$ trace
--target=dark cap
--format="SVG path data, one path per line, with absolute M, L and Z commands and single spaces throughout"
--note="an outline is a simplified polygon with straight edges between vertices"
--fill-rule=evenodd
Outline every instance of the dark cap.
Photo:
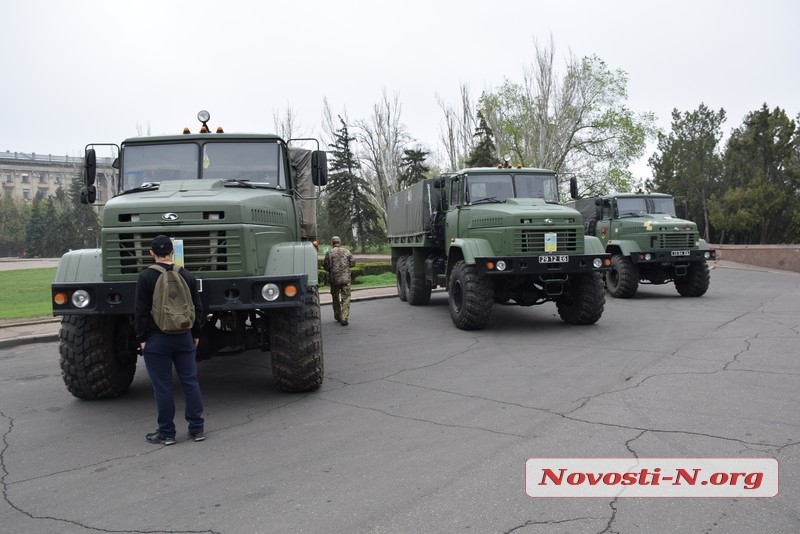
M 166 256 L 173 251 L 173 245 L 171 240 L 168 236 L 164 235 L 159 235 L 154 238 L 151 244 L 151 249 L 155 255 L 161 257 Z

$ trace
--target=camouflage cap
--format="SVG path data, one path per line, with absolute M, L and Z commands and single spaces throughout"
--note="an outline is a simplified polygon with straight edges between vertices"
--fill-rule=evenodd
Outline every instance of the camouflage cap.
M 341 244 L 341 240 L 340 237 L 336 236 L 333 236 L 331 240 L 331 243 L 334 244 Z

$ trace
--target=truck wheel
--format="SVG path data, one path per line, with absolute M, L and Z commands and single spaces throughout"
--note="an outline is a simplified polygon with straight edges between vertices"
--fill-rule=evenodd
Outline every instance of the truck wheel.
M 407 301 L 407 290 L 405 281 L 406 279 L 406 256 L 402 256 L 397 260 L 396 269 L 396 281 L 398 296 L 400 300 L 404 302 Z
M 463 330 L 475 330 L 484 328 L 491 318 L 491 310 L 493 302 L 493 289 L 489 279 L 480 276 L 475 266 L 466 264 L 462 259 L 455 264 L 451 274 L 449 288 L 449 299 L 451 318 L 456 327 Z
M 587 325 L 596 323 L 600 318 L 604 310 L 605 298 L 602 280 L 599 274 L 593 273 L 585 273 L 572 276 L 570 282 L 566 287 L 563 295 L 556 300 L 558 312 L 564 322 L 577 325 Z
M 639 277 L 638 269 L 628 257 L 622 255 L 616 254 L 611 256 L 611 270 L 605 273 L 605 282 L 606 288 L 611 296 L 617 298 L 631 298 L 637 293 Z
M 414 265 L 413 256 L 408 256 L 405 265 L 406 271 L 405 285 L 408 303 L 412 305 L 427 305 L 430 301 L 432 289 L 430 283 L 426 281 L 424 272 L 420 274 L 416 274 L 414 270 Z
M 111 398 L 117 397 L 127 391 L 134 377 L 137 359 L 137 345 L 134 328 L 127 316 L 92 316 L 70 315 L 62 318 L 59 336 L 60 365 L 64 382 L 69 392 L 77 398 L 89 400 Z
M 682 277 L 676 278 L 674 282 L 676 289 L 681 296 L 688 297 L 698 297 L 704 295 L 708 290 L 710 283 L 710 273 L 706 261 L 689 264 L 687 275 Z
M 320 308 L 318 288 L 316 286 L 308 290 L 306 303 L 301 307 L 278 310 L 271 315 L 270 336 L 272 371 L 275 384 L 279 390 L 287 392 L 306 392 L 318 389 L 323 380 L 323 351 L 321 331 Z

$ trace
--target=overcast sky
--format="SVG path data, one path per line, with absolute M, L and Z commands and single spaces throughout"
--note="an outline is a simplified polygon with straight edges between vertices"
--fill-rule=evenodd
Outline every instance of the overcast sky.
M 195 132 L 197 110 L 208 109 L 212 124 L 231 132 L 275 132 L 273 115 L 291 107 L 306 134 L 320 135 L 324 97 L 336 113 L 347 113 L 350 119 L 366 119 L 384 92 L 398 96 L 408 133 L 426 147 L 437 149 L 443 117 L 436 95 L 455 107 L 461 84 L 468 83 L 474 97 L 499 86 L 505 78 L 521 83 L 523 70 L 534 61 L 534 39 L 546 44 L 552 35 L 560 65 L 570 51 L 578 57 L 594 55 L 628 74 L 628 106 L 635 112 L 655 112 L 660 127 L 669 131 L 672 110 L 693 111 L 701 104 L 727 111 L 726 135 L 761 104 L 785 109 L 792 119 L 800 113 L 800 2 L 793 0 L 612 0 L 383 1 L 165 0 L 8 0 L 0 10 L 0 151 L 78 156 L 88 142 L 119 142 L 149 128 L 152 134 L 178 133 L 187 125 Z M 646 157 L 633 168 L 637 177 L 650 177 L 645 161 L 655 148 L 652 144 Z

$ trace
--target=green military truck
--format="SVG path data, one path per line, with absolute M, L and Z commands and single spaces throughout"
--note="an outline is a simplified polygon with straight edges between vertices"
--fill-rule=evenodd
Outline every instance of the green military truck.
M 80 193 L 84 203 L 96 202 L 97 149 L 110 150 L 116 156 L 113 166 L 119 174 L 107 179 L 114 195 L 103 207 L 100 248 L 70 251 L 60 259 L 52 288 L 53 314 L 61 317 L 59 352 L 62 375 L 67 388 L 77 398 L 92 399 L 116 397 L 128 389 L 135 373 L 138 346 L 134 330 L 134 296 L 138 274 L 153 262 L 148 253 L 152 238 L 163 233 L 175 242 L 175 261 L 195 273 L 207 320 L 198 347 L 198 360 L 253 349 L 270 350 L 274 384 L 282 391 L 309 391 L 319 388 L 324 377 L 318 286 L 316 235 L 316 192 L 327 180 L 327 159 L 324 151 L 292 147 L 279 136 L 268 134 L 209 133 L 208 112 L 200 112 L 201 132 L 178 135 L 129 138 L 120 145 L 92 143 L 85 148 L 85 184 Z
M 495 168 L 471 168 L 434 179 L 422 181 L 390 197 L 388 209 L 388 236 L 399 298 L 413 305 L 425 305 L 430 301 L 432 289 L 442 287 L 448 290 L 451 318 L 456 327 L 467 330 L 484 328 L 490 321 L 493 303 L 515 303 L 524 307 L 554 301 L 562 321 L 573 324 L 594 324 L 603 314 L 605 299 L 600 272 L 611 263 L 598 238 L 583 235 L 583 221 L 580 213 L 558 203 L 558 180 L 555 172 L 541 169 L 499 167 Z M 574 196 L 577 186 L 574 178 L 570 184 Z
M 706 293 L 710 283 L 710 275 L 707 261 L 715 259 L 715 251 L 700 237 L 696 223 L 677 216 L 673 197 L 667 194 L 653 193 L 619 193 L 594 198 L 577 200 L 574 205 L 583 214 L 586 221 L 585 233 L 600 239 L 606 252 L 611 253 L 611 269 L 605 273 L 605 285 L 610 295 L 619 298 L 630 298 L 635 295 L 641 282 L 657 285 L 673 282 L 677 291 L 681 296 L 698 297 Z

